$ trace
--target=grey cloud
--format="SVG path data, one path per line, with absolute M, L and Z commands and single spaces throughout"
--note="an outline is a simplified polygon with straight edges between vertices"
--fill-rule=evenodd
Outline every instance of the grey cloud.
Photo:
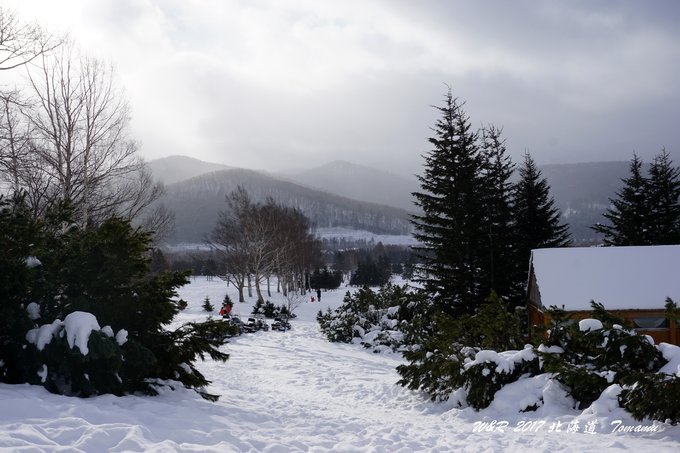
M 518 158 L 528 148 L 539 163 L 629 159 L 634 149 L 647 161 L 664 145 L 680 163 L 680 85 L 680 2 L 672 1 L 478 1 L 419 1 L 401 0 L 322 2 L 307 0 L 294 1 L 152 0 L 83 0 L 79 37 L 114 58 L 131 97 L 134 130 L 144 145 L 143 152 L 150 157 L 181 153 L 232 165 L 269 169 L 315 165 L 340 158 L 408 174 L 418 173 L 436 112 L 429 105 L 439 103 L 448 83 L 463 101 L 475 127 L 487 122 L 503 126 L 512 153 Z

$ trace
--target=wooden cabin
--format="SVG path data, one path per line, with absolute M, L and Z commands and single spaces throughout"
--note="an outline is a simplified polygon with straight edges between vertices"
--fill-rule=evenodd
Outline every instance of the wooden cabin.
M 665 316 L 665 303 L 668 296 L 680 305 L 680 245 L 663 246 L 599 247 L 540 249 L 532 250 L 528 284 L 528 313 L 531 326 L 549 324 L 549 318 L 544 310 L 552 305 L 567 311 L 575 319 L 588 318 L 591 313 L 591 301 L 602 303 L 607 310 L 615 315 L 628 320 L 639 333 L 651 336 L 656 343 L 664 342 L 680 345 L 680 322 L 669 319 Z

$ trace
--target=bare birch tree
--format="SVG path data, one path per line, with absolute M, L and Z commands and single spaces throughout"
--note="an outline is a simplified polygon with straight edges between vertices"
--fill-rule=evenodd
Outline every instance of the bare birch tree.
M 9 9 L 0 6 L 0 71 L 10 70 L 26 64 L 38 57 L 58 47 L 62 42 L 64 38 L 58 38 L 46 32 L 43 28 L 36 24 L 32 23 L 24 23 L 18 19 L 16 15 Z
M 83 225 L 99 223 L 102 219 L 116 215 L 128 219 L 139 218 L 163 193 L 162 185 L 154 182 L 142 159 L 137 154 L 138 145 L 129 136 L 129 107 L 123 95 L 115 86 L 113 69 L 99 60 L 79 54 L 72 44 L 66 44 L 50 55 L 42 55 L 37 69 L 29 72 L 29 83 L 31 90 L 33 107 L 25 115 L 32 131 L 33 147 L 42 164 L 40 169 L 43 177 L 50 181 L 51 189 L 42 201 L 47 204 L 60 200 L 70 200 L 76 208 L 78 222 Z
M 304 289 L 304 279 L 310 268 L 318 263 L 320 255 L 320 244 L 309 234 L 309 220 L 298 210 L 279 205 L 273 199 L 269 199 L 263 204 L 252 202 L 244 189 L 240 187 L 228 197 L 228 210 L 222 213 L 213 234 L 211 243 L 222 253 L 226 271 L 225 278 L 238 288 L 240 301 L 244 300 L 243 291 L 247 284 L 254 283 L 258 300 L 264 301 L 261 285 L 272 275 L 276 275 L 285 295 Z
M 243 188 L 239 187 L 236 191 L 231 193 L 227 198 L 228 209 L 220 213 L 218 222 L 213 232 L 210 242 L 220 253 L 224 262 L 225 270 L 224 278 L 238 289 L 239 302 L 245 302 L 243 291 L 250 274 L 249 259 L 250 248 L 245 230 L 245 224 L 242 220 L 250 209 L 252 204 L 248 195 Z

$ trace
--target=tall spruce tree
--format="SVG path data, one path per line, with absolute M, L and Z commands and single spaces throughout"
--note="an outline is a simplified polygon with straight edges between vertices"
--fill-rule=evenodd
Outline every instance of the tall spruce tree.
M 420 278 L 425 290 L 432 298 L 435 309 L 453 315 L 472 312 L 484 298 L 480 288 L 481 272 L 484 262 L 483 239 L 479 228 L 484 222 L 484 205 L 482 172 L 485 161 L 477 143 L 477 133 L 471 131 L 470 121 L 450 89 L 445 96 L 443 106 L 435 106 L 441 115 L 433 128 L 434 136 L 428 139 L 433 148 L 424 156 L 425 166 L 423 175 L 418 177 L 422 190 L 413 194 L 423 214 L 413 216 L 412 221 L 416 230 L 415 237 L 424 245 L 416 249 L 423 261 L 424 276 Z
M 523 288 L 522 284 L 525 279 L 526 268 L 521 276 L 517 274 L 515 242 L 516 241 L 512 208 L 512 192 L 513 186 L 511 179 L 515 166 L 506 152 L 505 141 L 502 137 L 502 130 L 492 125 L 481 130 L 481 148 L 485 161 L 485 168 L 483 174 L 485 189 L 481 195 L 485 197 L 485 216 L 482 234 L 486 235 L 485 252 L 484 257 L 486 264 L 482 267 L 485 274 L 482 283 L 484 294 L 489 295 L 492 289 L 497 293 L 515 300 L 522 296 Z
M 653 244 L 659 245 L 680 244 L 680 169 L 674 165 L 667 151 L 663 149 L 661 154 L 656 156 L 650 168 L 647 199 L 651 220 L 649 224 L 650 238 Z
M 653 243 L 651 237 L 651 211 L 647 200 L 649 190 L 648 181 L 642 174 L 642 161 L 634 154 L 630 164 L 630 173 L 628 177 L 623 179 L 624 187 L 616 194 L 618 198 L 610 199 L 612 206 L 603 214 L 610 224 L 597 224 L 592 227 L 593 230 L 604 235 L 604 244 L 608 246 L 619 246 L 648 245 Z
M 538 248 L 563 247 L 570 245 L 570 235 L 568 231 L 568 226 L 560 222 L 560 211 L 555 205 L 554 200 L 550 195 L 547 179 L 543 177 L 529 153 L 525 153 L 523 164 L 519 168 L 519 181 L 515 184 L 513 200 L 515 222 L 515 232 L 517 236 L 517 247 L 519 272 L 527 272 L 531 249 Z

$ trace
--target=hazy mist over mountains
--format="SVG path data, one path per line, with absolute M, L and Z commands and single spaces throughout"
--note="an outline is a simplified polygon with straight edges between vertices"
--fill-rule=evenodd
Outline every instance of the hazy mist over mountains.
M 396 207 L 411 211 L 414 209 L 411 193 L 420 189 L 415 177 L 410 179 L 382 170 L 339 160 L 313 168 L 277 173 L 282 177 L 307 186 L 353 199 Z
M 257 202 L 272 197 L 279 202 L 300 208 L 318 228 L 341 227 L 364 230 L 379 234 L 410 234 L 409 213 L 416 211 L 411 193 L 420 189 L 415 175 L 411 179 L 378 169 L 343 161 L 336 161 L 313 168 L 292 170 L 272 174 L 206 162 L 184 156 L 172 156 L 151 161 L 148 165 L 155 177 L 167 185 L 167 193 L 162 202 L 176 213 L 176 230 L 170 242 L 202 242 L 212 230 L 218 218 L 218 212 L 226 208 L 225 197 L 239 185 L 243 186 Z M 551 192 L 577 244 L 594 243 L 599 237 L 588 227 L 603 220 L 602 214 L 609 205 L 609 200 L 622 185 L 621 181 L 628 173 L 629 162 L 596 162 L 590 163 L 544 165 L 539 167 L 551 186 Z

